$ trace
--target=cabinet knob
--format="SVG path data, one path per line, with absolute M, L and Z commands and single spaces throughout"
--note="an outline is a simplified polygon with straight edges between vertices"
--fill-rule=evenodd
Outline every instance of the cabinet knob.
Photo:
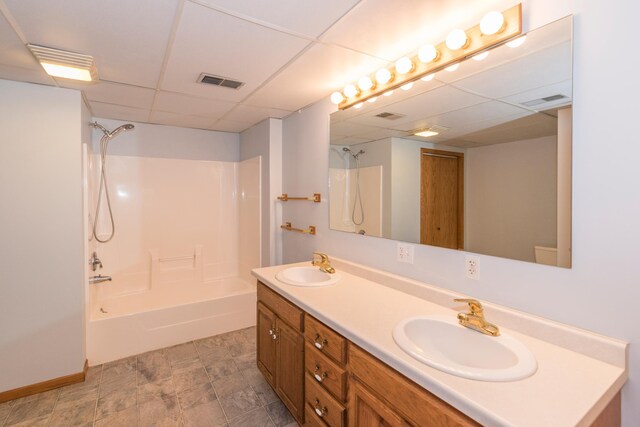
M 322 372 L 322 374 L 319 373 L 320 369 L 320 366 L 316 364 L 315 366 L 314 377 L 318 382 L 322 382 L 324 379 L 328 377 L 328 373 L 326 371 Z
M 314 341 L 314 345 L 319 349 L 321 349 L 328 343 L 327 339 L 321 339 L 320 334 L 316 334 Z
M 272 334 L 272 339 L 275 340 L 277 339 L 277 334 L 275 333 Z
M 315 399 L 314 409 L 318 416 L 322 418 L 327 414 L 328 410 L 326 407 L 327 406 L 321 407 L 320 408 L 320 403 L 318 399 Z

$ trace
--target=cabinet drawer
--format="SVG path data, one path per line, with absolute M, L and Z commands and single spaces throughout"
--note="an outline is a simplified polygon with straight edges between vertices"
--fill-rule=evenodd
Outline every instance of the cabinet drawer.
M 305 317 L 305 337 L 318 349 L 332 358 L 336 361 L 342 364 L 346 363 L 347 353 L 347 340 L 336 332 L 323 324 L 319 321 L 307 314 Z
M 346 370 L 340 367 L 317 349 L 314 345 L 307 341 L 305 345 L 305 368 L 307 372 L 313 380 L 319 383 L 337 399 L 343 403 L 346 399 L 346 387 L 347 377 Z
M 470 418 L 382 362 L 355 345 L 349 345 L 349 367 L 351 376 L 364 384 L 377 395 L 380 400 L 384 400 L 396 413 L 414 425 L 421 426 L 475 427 L 480 425 Z
M 305 416 L 304 421 L 305 419 L 304 427 L 326 427 L 326 425 L 320 418 L 316 413 L 314 409 L 310 404 L 305 404 Z
M 346 412 L 344 407 L 316 382 L 308 373 L 305 380 L 305 393 L 307 404 L 316 415 L 316 417 L 320 418 L 330 427 L 345 427 Z
M 298 331 L 302 332 L 304 325 L 304 312 L 294 305 L 270 289 L 262 283 L 258 281 L 257 292 L 257 299 L 272 310 L 275 314 L 291 326 Z

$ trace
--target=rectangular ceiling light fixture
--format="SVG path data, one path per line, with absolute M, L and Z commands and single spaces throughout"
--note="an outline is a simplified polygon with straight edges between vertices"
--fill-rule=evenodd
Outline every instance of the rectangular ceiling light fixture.
M 439 134 L 439 132 L 432 130 L 428 129 L 418 132 L 414 133 L 415 136 L 425 137 L 429 137 L 434 136 Z
M 54 77 L 58 77 L 88 82 L 94 82 L 98 80 L 98 75 L 94 60 L 92 56 L 31 44 L 27 44 L 27 46 L 48 74 Z

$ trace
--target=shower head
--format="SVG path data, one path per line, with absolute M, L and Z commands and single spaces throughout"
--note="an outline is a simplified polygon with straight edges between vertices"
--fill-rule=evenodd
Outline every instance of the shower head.
M 94 123 L 90 123 L 90 126 L 100 129 L 103 133 L 105 138 L 110 139 L 116 136 L 120 132 L 134 129 L 135 126 L 132 124 L 125 124 L 120 126 L 111 132 L 110 132 L 96 121 L 92 122 Z
M 351 152 L 351 151 L 348 147 L 344 147 L 341 149 L 345 152 Z
M 360 155 L 365 153 L 365 151 L 361 149 L 359 152 L 355 153 L 349 148 L 347 147 L 343 147 L 342 150 L 350 154 L 357 160 Z

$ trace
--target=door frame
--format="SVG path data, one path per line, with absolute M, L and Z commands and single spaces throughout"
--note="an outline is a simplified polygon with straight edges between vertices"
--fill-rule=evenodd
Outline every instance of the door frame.
M 424 177 L 423 173 L 426 167 L 425 160 L 425 154 L 431 154 L 457 158 L 458 176 L 458 188 L 457 192 L 458 196 L 457 217 L 457 245 L 459 250 L 464 249 L 464 153 L 426 148 L 421 148 L 420 151 L 420 240 L 422 244 L 423 231 L 426 225 L 426 199 L 423 195 L 424 188 L 423 181 Z

